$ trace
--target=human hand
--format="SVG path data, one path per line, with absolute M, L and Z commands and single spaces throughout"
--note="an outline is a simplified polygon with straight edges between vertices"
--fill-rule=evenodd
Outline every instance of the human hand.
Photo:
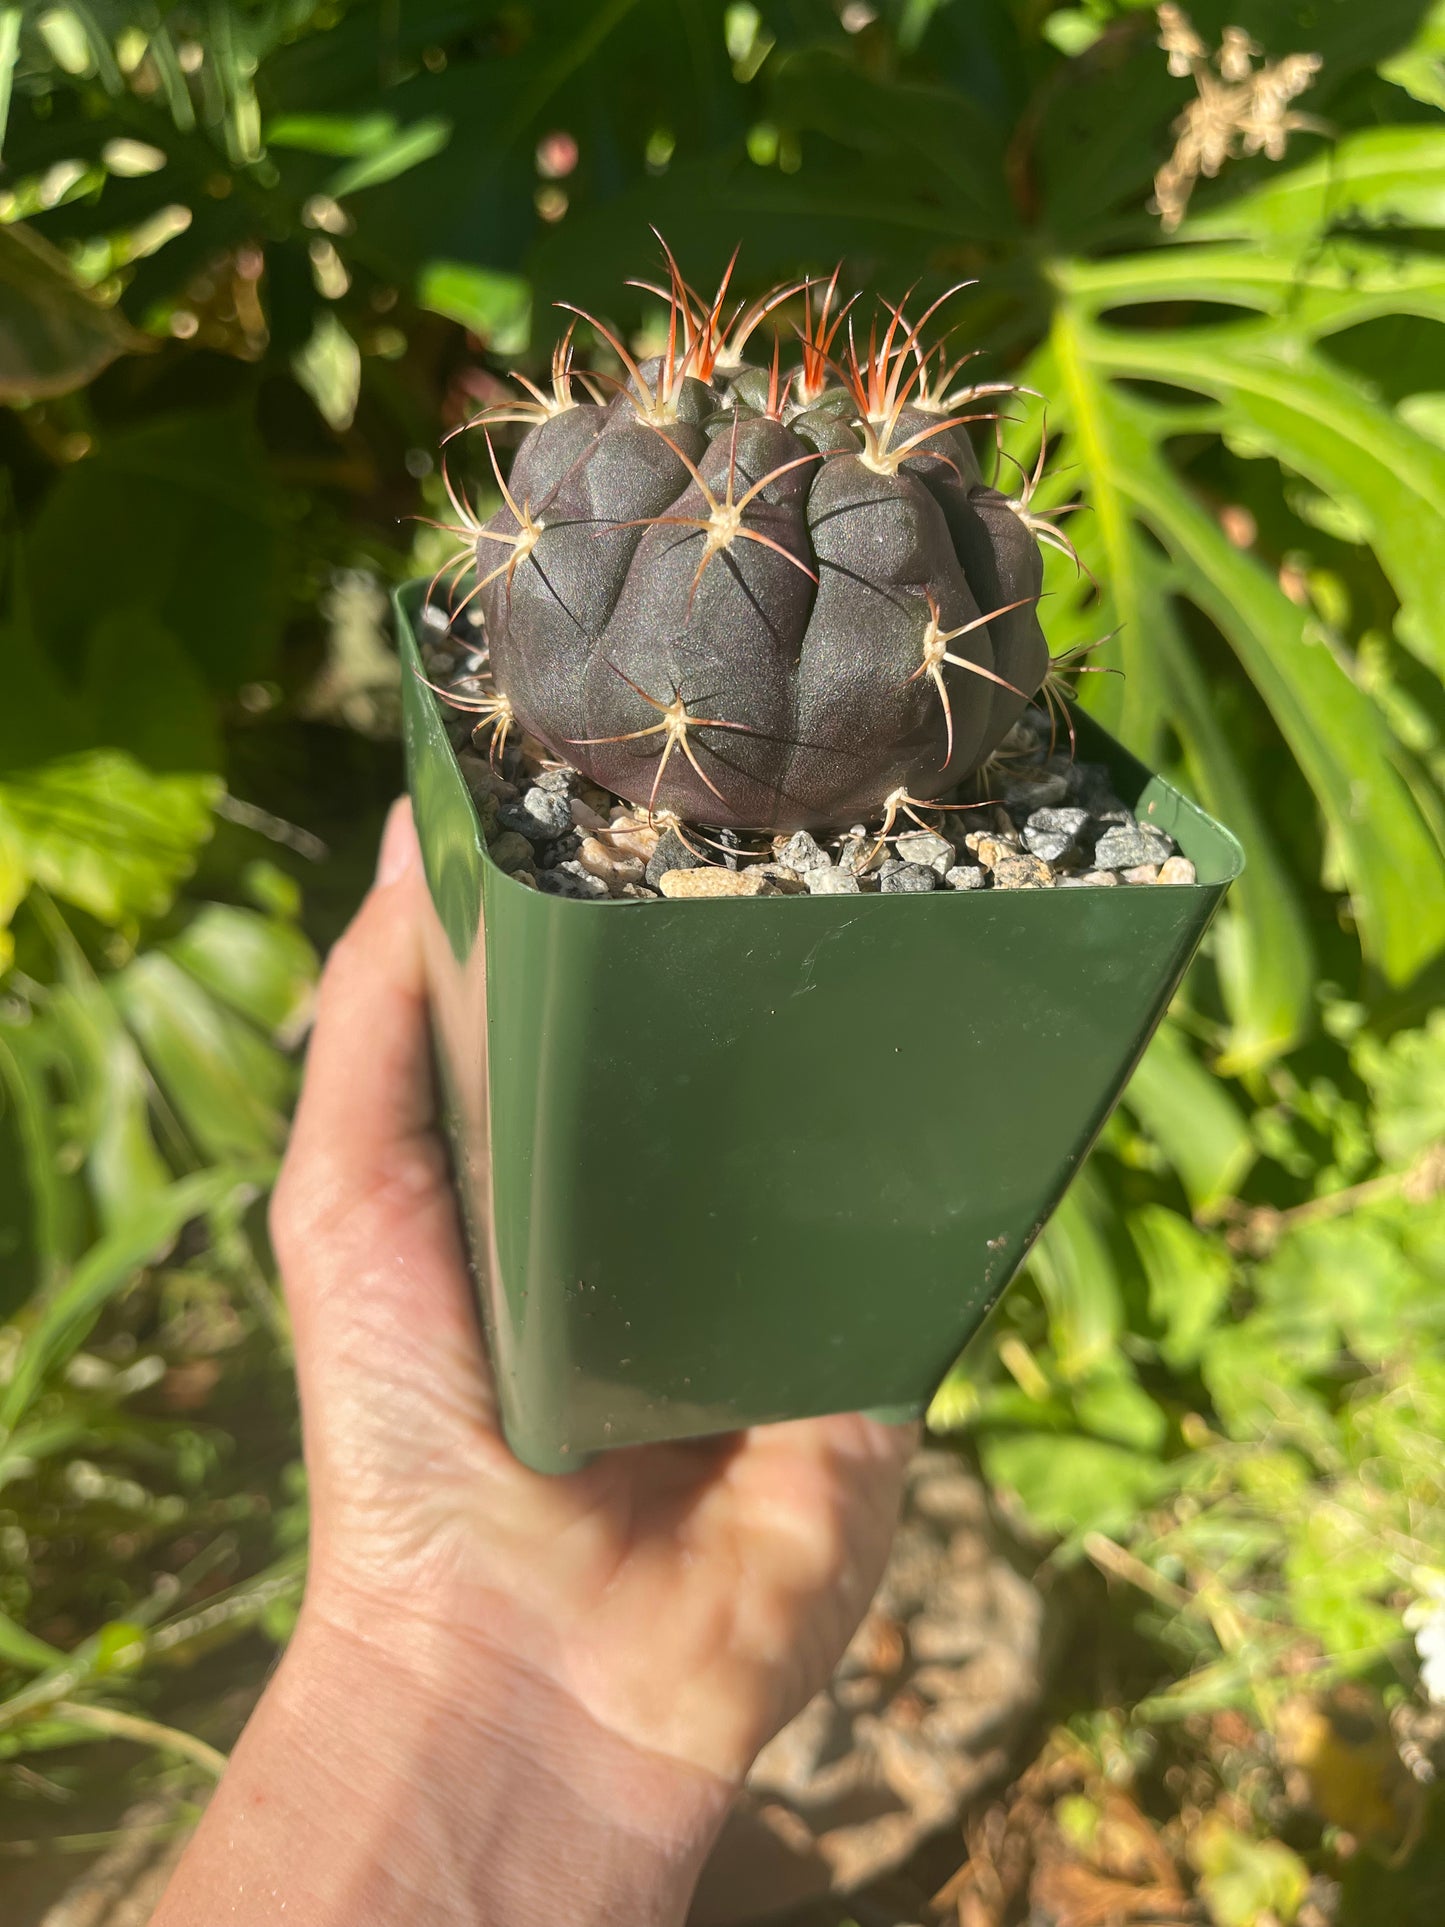
M 542 1805 L 565 1801 L 568 1848 L 592 1870 L 583 1887 L 612 1893 L 630 1923 L 678 1918 L 707 1846 L 756 1750 L 824 1683 L 875 1589 L 890 1540 L 911 1431 L 849 1415 L 778 1425 L 720 1439 L 617 1450 L 562 1478 L 533 1473 L 513 1458 L 500 1435 L 431 1092 L 421 940 L 428 905 L 410 813 L 399 804 L 388 824 L 376 885 L 326 967 L 300 1108 L 273 1208 L 273 1234 L 292 1312 L 313 1512 L 311 1571 L 301 1625 L 282 1673 L 243 1743 L 211 1814 L 232 1811 L 252 1780 L 267 1781 L 267 1730 L 311 1748 L 315 1773 L 333 1773 L 337 1750 L 370 1749 L 387 1757 L 372 1811 L 411 1805 L 421 1833 L 398 1851 L 446 1867 L 467 1919 L 532 1920 L 527 1903 L 479 1916 L 472 1878 L 528 1888 L 532 1854 L 547 1918 L 560 1917 Z M 206 1871 L 204 1833 L 173 1886 L 157 1927 L 212 1917 L 242 1869 L 216 1850 Z M 342 1885 L 352 1921 L 401 1919 L 363 1864 L 349 1864 Z M 316 1904 L 303 1920 L 330 1920 L 338 1882 L 317 1890 L 318 1863 L 307 1857 Z M 464 1864 L 485 1839 L 485 1869 Z

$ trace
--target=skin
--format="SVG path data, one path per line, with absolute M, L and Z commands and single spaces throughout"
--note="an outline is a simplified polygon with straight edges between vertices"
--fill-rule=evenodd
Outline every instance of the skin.
M 374 888 L 326 966 L 298 1117 L 273 1207 L 273 1234 L 293 1320 L 313 1518 L 311 1575 L 298 1629 L 162 1902 L 153 1927 L 296 1921 L 308 1927 L 526 1927 L 678 1924 L 733 1796 L 758 1748 L 825 1682 L 878 1584 L 893 1527 L 911 1431 L 848 1415 L 763 1428 L 719 1440 L 617 1451 L 562 1479 L 523 1469 L 502 1443 L 452 1203 L 429 1074 L 420 934 L 429 909 L 409 812 L 399 804 L 389 820 Z

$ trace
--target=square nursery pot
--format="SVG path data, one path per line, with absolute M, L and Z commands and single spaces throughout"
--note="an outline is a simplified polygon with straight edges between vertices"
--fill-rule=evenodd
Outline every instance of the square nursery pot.
M 1120 796 L 1172 835 L 1197 868 L 1195 885 L 650 902 L 576 901 L 534 892 L 492 864 L 436 698 L 415 676 L 421 589 L 397 597 L 409 782 L 434 912 L 428 949 L 436 1054 L 504 1428 L 516 1456 L 537 1469 L 564 1471 L 602 1449 L 850 1409 L 917 1415 L 1025 1258 L 1127 1082 L 1243 857 L 1235 838 L 1081 716 L 1081 752 L 1109 767 Z

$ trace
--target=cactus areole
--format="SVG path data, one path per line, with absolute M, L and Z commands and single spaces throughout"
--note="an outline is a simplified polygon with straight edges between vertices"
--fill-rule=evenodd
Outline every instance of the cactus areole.
M 453 492 L 485 628 L 492 688 L 476 705 L 496 742 L 523 731 L 602 787 L 642 807 L 702 825 L 773 830 L 839 828 L 952 792 L 989 757 L 1045 679 L 1050 657 L 1037 620 L 1043 541 L 1065 546 L 1054 526 L 982 479 L 968 424 L 993 420 L 1005 383 L 954 385 L 963 363 L 923 338 L 939 302 L 916 322 L 884 303 L 863 349 L 833 280 L 784 288 L 724 317 L 727 282 L 709 304 L 683 281 L 671 256 L 667 348 L 639 364 L 600 323 L 585 317 L 622 361 L 625 381 L 575 371 L 572 325 L 554 353 L 551 385 L 486 410 L 468 427 L 482 432 L 504 505 L 482 526 Z M 792 299 L 801 307 L 800 352 L 787 367 L 777 340 L 768 365 L 748 365 L 743 349 L 762 321 Z M 496 425 L 527 424 L 505 482 L 491 435 Z

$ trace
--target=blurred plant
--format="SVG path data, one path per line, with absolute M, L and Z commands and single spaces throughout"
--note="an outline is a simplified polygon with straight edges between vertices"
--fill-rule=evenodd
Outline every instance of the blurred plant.
M 288 1051 L 306 1021 L 316 957 L 297 925 L 295 884 L 267 863 L 252 859 L 234 877 L 241 902 L 195 901 L 178 895 L 212 829 L 219 786 L 213 777 L 151 776 L 121 752 L 90 752 L 0 779 L 0 864 L 7 879 L 8 969 L 0 983 L 0 1167 L 7 1173 L 0 1279 L 0 1453 L 0 1777 L 9 1795 L 48 1788 L 60 1800 L 77 1784 L 76 1746 L 120 1735 L 215 1772 L 216 1748 L 151 1716 L 169 1670 L 263 1620 L 280 1632 L 301 1580 L 285 1326 L 256 1218 L 281 1144 L 296 1071 Z
M 1253 66 L 1264 50 L 1239 27 L 1226 27 L 1220 48 L 1212 57 L 1183 8 L 1169 3 L 1158 7 L 1161 49 L 1167 53 L 1170 75 L 1193 78 L 1199 95 L 1174 122 L 1175 149 L 1154 179 L 1154 206 L 1169 234 L 1182 224 L 1196 180 L 1216 177 L 1227 158 L 1263 154 L 1275 162 L 1284 158 L 1291 131 L 1329 131 L 1310 117 L 1288 110 L 1288 103 L 1309 88 L 1322 62 L 1317 54 L 1297 54 Z

